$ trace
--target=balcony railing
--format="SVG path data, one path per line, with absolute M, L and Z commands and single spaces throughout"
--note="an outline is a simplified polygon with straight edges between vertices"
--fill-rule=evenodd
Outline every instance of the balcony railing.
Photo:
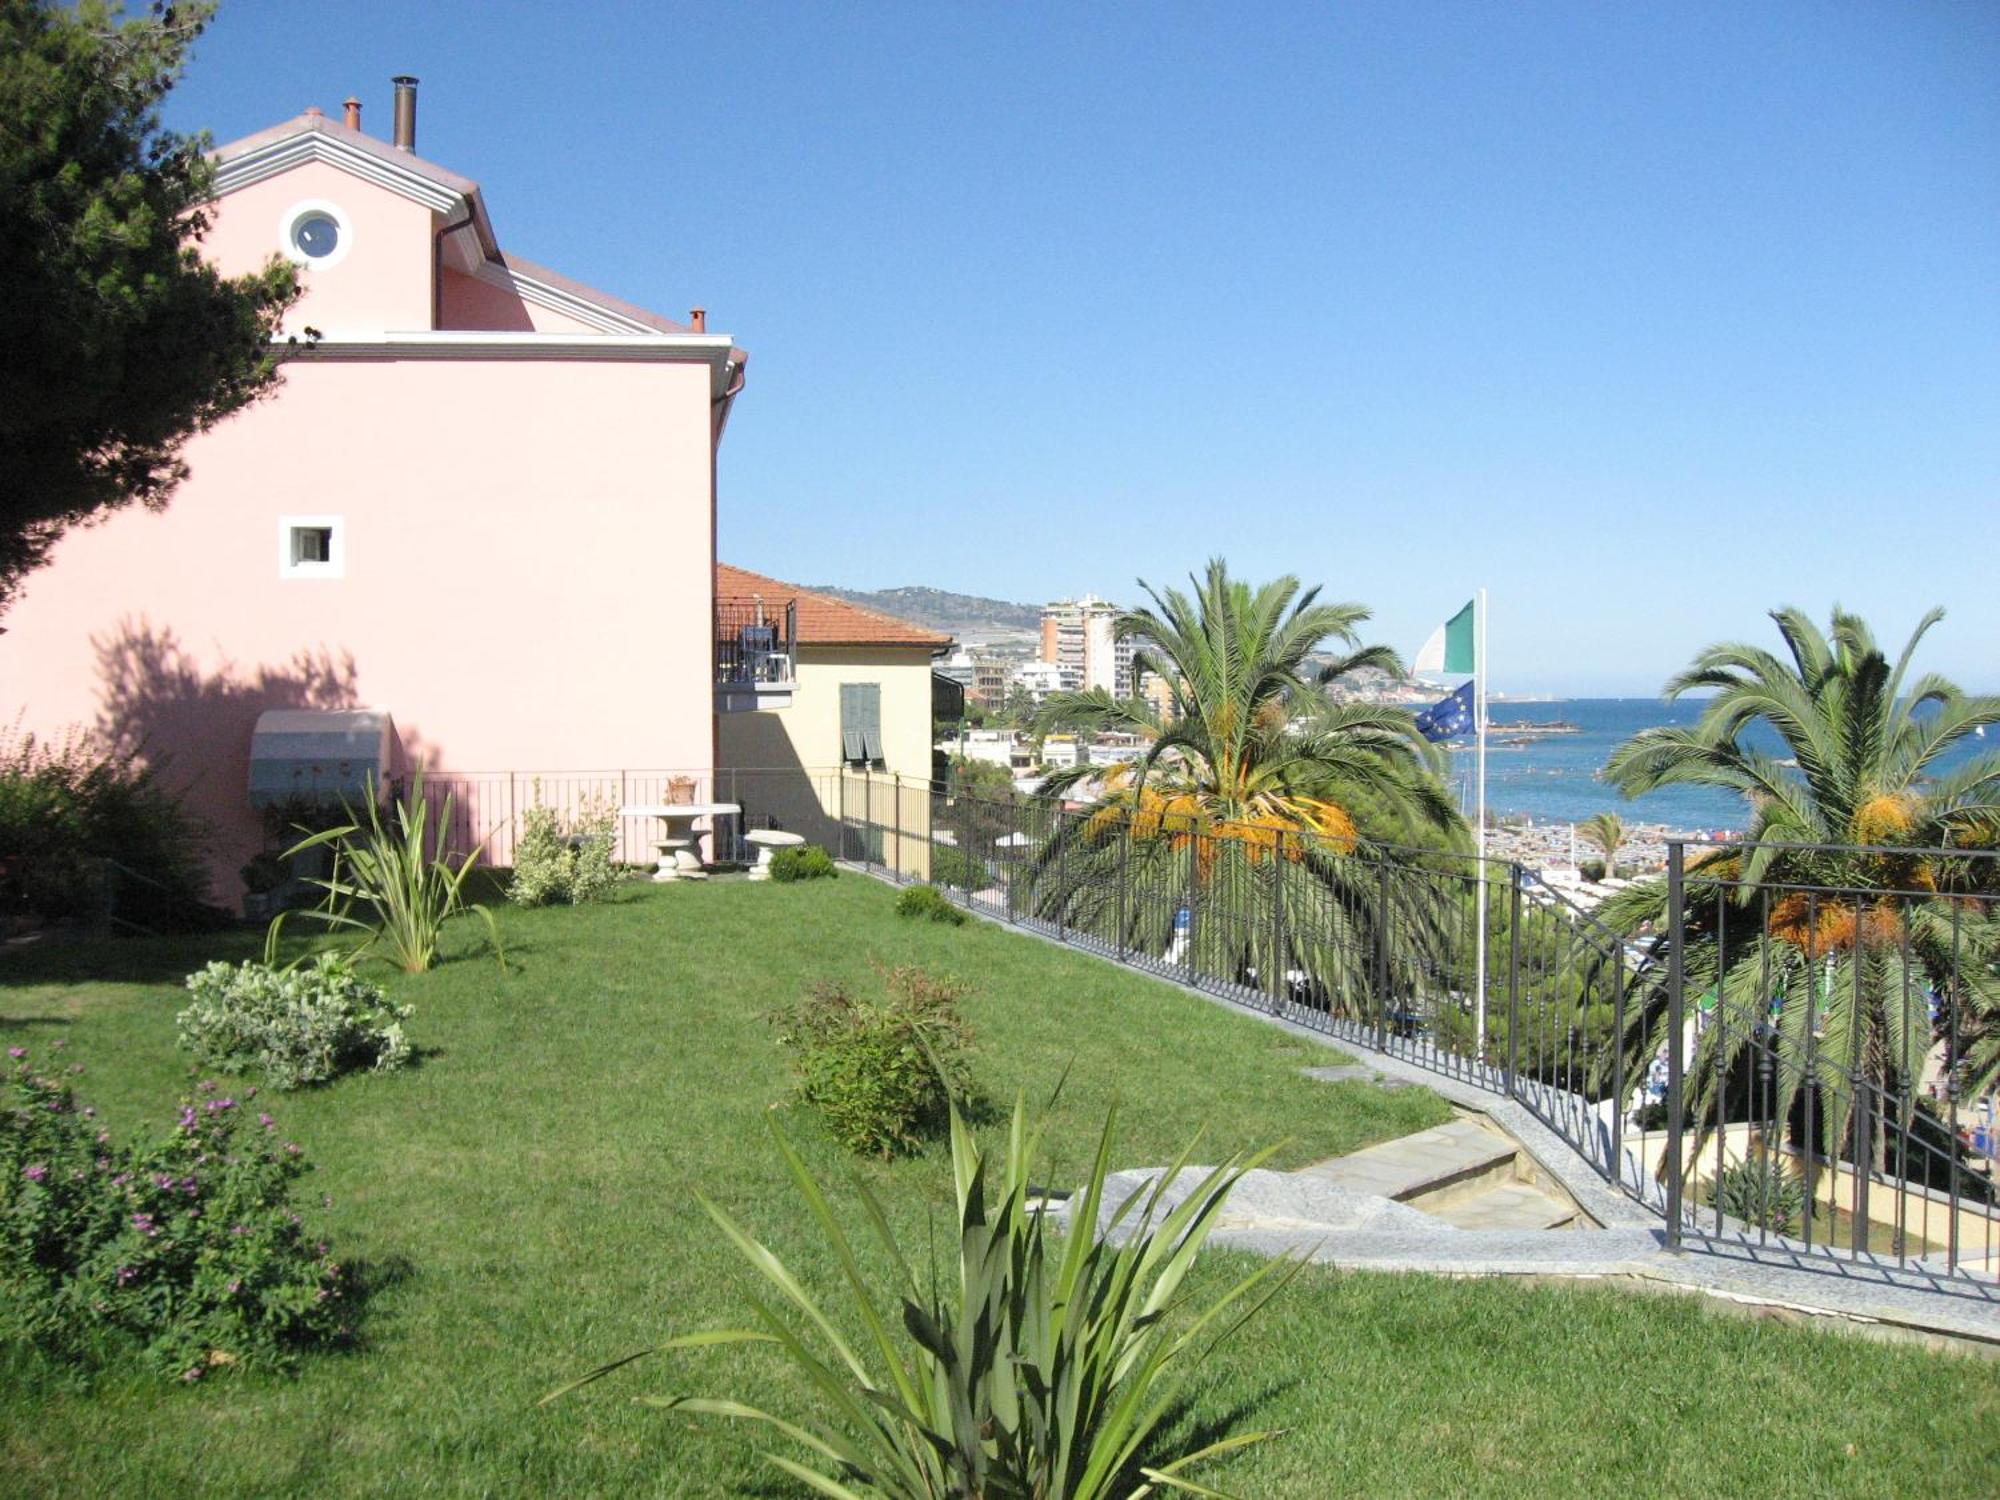
M 726 711 L 781 706 L 796 684 L 796 599 L 769 601 L 760 596 L 717 596 L 715 608 L 715 677 L 718 707 Z

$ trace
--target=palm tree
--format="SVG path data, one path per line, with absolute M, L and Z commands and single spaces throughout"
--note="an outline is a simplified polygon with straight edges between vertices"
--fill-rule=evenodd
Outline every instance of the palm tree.
M 1427 841 L 1434 850 L 1463 848 L 1463 822 L 1438 772 L 1442 760 L 1403 708 L 1330 702 L 1322 688 L 1364 667 L 1400 670 L 1393 651 L 1359 643 L 1358 628 L 1369 616 L 1360 605 L 1325 603 L 1289 575 L 1255 588 L 1231 577 L 1219 558 L 1186 591 L 1142 586 L 1151 604 L 1121 615 L 1115 633 L 1134 642 L 1133 674 L 1152 673 L 1173 686 L 1168 712 L 1100 690 L 1052 695 L 1037 722 L 1044 729 L 1133 733 L 1144 745 L 1128 762 L 1107 769 L 1081 765 L 1050 778 L 1044 790 L 1057 796 L 1088 776 L 1103 776 L 1105 793 L 1086 816 L 1059 819 L 1033 865 L 1033 905 L 1044 916 L 1154 954 L 1174 948 L 1177 915 L 1191 923 L 1186 961 L 1225 980 L 1258 982 L 1275 994 L 1309 974 L 1323 1003 L 1357 1011 L 1381 987 L 1375 931 L 1387 926 L 1379 882 L 1351 856 L 1365 835 Z M 1453 870 L 1425 898 L 1399 886 L 1393 924 L 1407 963 L 1418 964 L 1413 947 L 1443 925 L 1436 892 L 1462 888 L 1465 871 Z M 1315 668 L 1309 657 L 1329 639 L 1345 653 Z
M 1607 879 L 1616 877 L 1616 853 L 1625 841 L 1626 832 L 1622 819 L 1615 813 L 1603 812 L 1593 816 L 1580 827 L 1586 840 L 1596 845 L 1604 854 L 1604 874 Z
M 1800 1102 L 1817 1111 L 1822 1152 L 1877 1156 L 1884 1140 L 1870 1123 L 1868 1141 L 1848 1137 L 1856 1096 L 1895 1102 L 1907 1130 L 1934 1045 L 1931 999 L 1950 1009 L 1959 1054 L 1934 1060 L 1983 1091 L 2000 1073 L 2000 986 L 1992 964 L 2000 943 L 1994 901 L 1966 899 L 1992 886 L 1994 861 L 1935 852 L 1991 849 L 2000 838 L 2000 753 L 1980 753 L 1948 767 L 1941 763 L 1954 748 L 2000 718 L 2000 698 L 1969 695 L 1940 675 L 1910 676 L 1916 649 L 1943 612 L 1926 614 L 1892 662 L 1860 617 L 1836 608 L 1825 634 L 1800 610 L 1774 611 L 1786 655 L 1741 642 L 1711 646 L 1665 686 L 1668 701 L 1697 690 L 1714 692 L 1695 725 L 1644 730 L 1614 752 L 1604 774 L 1628 796 L 1672 785 L 1708 786 L 1741 794 L 1750 820 L 1746 842 L 1692 864 L 1686 874 L 1684 966 L 1688 993 L 1715 1007 L 1702 1036 L 1691 1079 L 1696 1119 L 1715 1114 L 1752 1051 L 1774 1072 L 1772 1115 L 1789 1121 Z M 1599 914 L 1629 931 L 1663 930 L 1667 895 L 1655 881 L 1620 894 Z M 1644 1046 L 1664 1044 L 1663 943 L 1633 981 Z M 1789 757 L 1759 745 L 1752 729 L 1776 735 Z
M 1290 575 L 1255 588 L 1229 577 L 1225 562 L 1215 558 L 1190 593 L 1141 584 L 1153 607 L 1127 611 L 1114 625 L 1117 637 L 1134 641 L 1133 676 L 1152 673 L 1172 685 L 1171 709 L 1164 715 L 1143 699 L 1118 699 L 1104 689 L 1052 694 L 1037 720 L 1038 729 L 1134 733 L 1146 742 L 1145 750 L 1107 777 L 1111 801 L 1213 831 L 1249 836 L 1284 829 L 1352 843 L 1362 830 L 1356 814 L 1368 809 L 1398 832 L 1458 830 L 1460 816 L 1438 773 L 1442 760 L 1403 708 L 1329 701 L 1322 688 L 1365 667 L 1400 672 L 1397 655 L 1386 646 L 1358 644 L 1357 627 L 1370 617 L 1363 605 L 1321 602 Z M 1052 778 L 1046 789 L 1058 792 L 1099 770 L 1079 765 Z M 1328 639 L 1348 650 L 1316 668 L 1308 659 Z

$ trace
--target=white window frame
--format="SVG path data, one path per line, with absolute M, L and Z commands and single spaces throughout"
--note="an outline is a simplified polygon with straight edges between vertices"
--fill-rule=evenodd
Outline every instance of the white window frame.
M 284 515 L 279 518 L 278 537 L 279 575 L 281 579 L 304 579 L 337 580 L 345 576 L 347 524 L 343 515 Z M 324 529 L 330 531 L 329 560 L 324 562 L 297 562 L 293 554 L 293 533 L 303 529 Z
M 281 215 L 278 227 L 278 237 L 281 253 L 296 264 L 317 270 L 329 269 L 344 259 L 352 247 L 354 231 L 350 219 L 339 206 L 327 200 L 307 199 L 295 203 Z M 334 250 L 326 256 L 315 258 L 304 253 L 294 242 L 294 231 L 301 220 L 317 214 L 331 218 L 337 226 L 338 240 Z

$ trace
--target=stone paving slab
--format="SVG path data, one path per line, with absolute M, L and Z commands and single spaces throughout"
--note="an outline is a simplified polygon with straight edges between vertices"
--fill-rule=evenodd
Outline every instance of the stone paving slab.
M 1470 1197 L 1429 1206 L 1424 1211 L 1456 1227 L 1467 1230 L 1513 1230 L 1550 1231 L 1577 1221 L 1578 1211 L 1528 1182 L 1511 1181 L 1495 1184 Z
M 1429 1188 L 1500 1167 L 1514 1158 L 1519 1148 L 1512 1142 L 1474 1120 L 1460 1119 L 1301 1169 L 1305 1173 L 1362 1193 L 1371 1193 L 1394 1199 L 1406 1199 Z

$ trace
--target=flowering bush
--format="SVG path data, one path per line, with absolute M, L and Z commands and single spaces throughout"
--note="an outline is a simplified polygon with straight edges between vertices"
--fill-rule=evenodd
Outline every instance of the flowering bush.
M 969 1052 L 973 1035 L 956 1008 L 968 987 L 915 966 L 892 968 L 882 973 L 885 995 L 881 1000 L 858 999 L 840 984 L 821 981 L 798 1003 L 772 1017 L 780 1030 L 780 1041 L 792 1054 L 800 1096 L 818 1110 L 837 1139 L 853 1151 L 886 1157 L 918 1148 L 925 1137 L 943 1131 L 954 1099 L 970 1091 Z
M 191 1383 L 217 1367 L 241 1362 L 284 1366 L 303 1351 L 347 1336 L 354 1300 L 350 1276 L 307 1231 L 292 1202 L 292 1184 L 310 1169 L 298 1144 L 279 1142 L 269 1114 L 245 1123 L 254 1089 L 241 1103 L 206 1084 L 182 1103 L 175 1126 L 119 1146 L 75 1098 L 68 1078 L 38 1074 L 22 1048 L 12 1048 L 0 1106 L 0 1336 L 68 1361 L 89 1360 L 118 1345 L 137 1347 L 156 1367 Z
M 177 1016 L 180 1043 L 213 1066 L 256 1072 L 271 1086 L 283 1091 L 328 1081 L 344 1072 L 365 1067 L 384 1072 L 404 1065 L 412 1053 L 401 1024 L 413 1013 L 412 1007 L 392 1005 L 379 987 L 357 975 L 347 957 L 326 953 L 309 965 L 280 971 L 262 963 L 211 963 L 185 981 L 193 1002 Z
M 513 876 L 508 888 L 508 898 L 518 905 L 535 906 L 559 903 L 581 904 L 601 897 L 617 881 L 618 873 L 612 859 L 616 838 L 616 811 L 611 805 L 593 799 L 580 807 L 575 817 L 566 823 L 554 809 L 538 804 L 525 811 L 520 838 L 515 848 Z

